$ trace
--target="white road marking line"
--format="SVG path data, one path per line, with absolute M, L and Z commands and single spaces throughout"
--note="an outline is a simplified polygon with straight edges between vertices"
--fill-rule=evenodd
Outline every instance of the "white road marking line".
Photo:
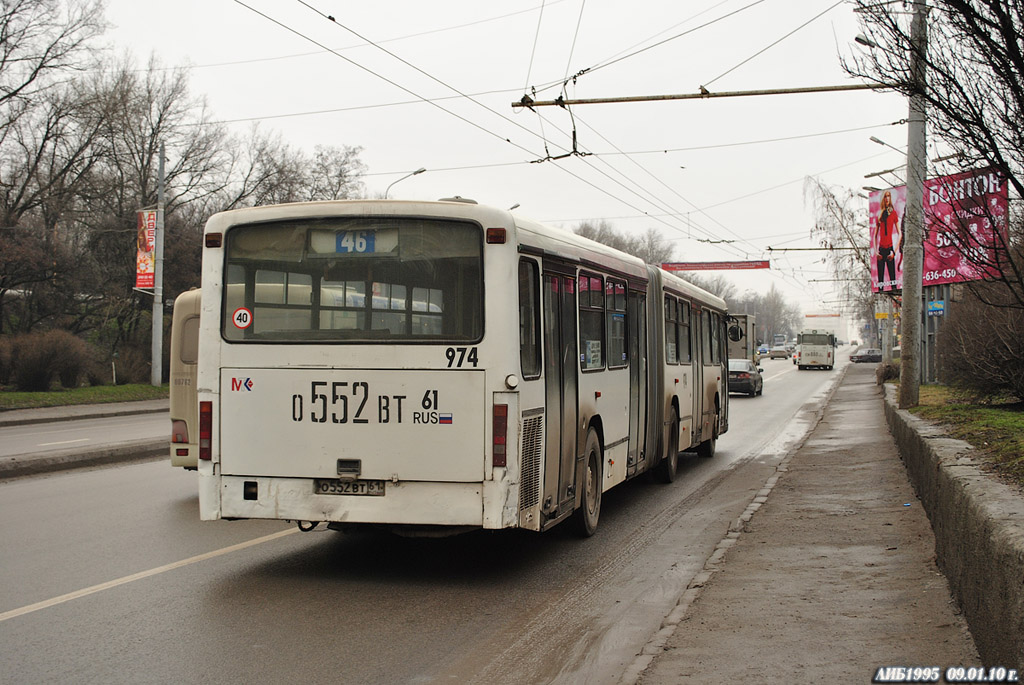
M 122 585 L 140 580 L 179 568 L 267 542 L 298 532 L 297 527 L 272 534 L 168 564 L 93 586 L 16 609 L 11 610 L 0 614 L 0 622 L 64 603 Z
M 40 443 L 38 446 L 42 447 L 47 446 L 66 444 L 89 441 L 88 437 L 83 439 L 69 440 L 63 441 L 44 443 Z

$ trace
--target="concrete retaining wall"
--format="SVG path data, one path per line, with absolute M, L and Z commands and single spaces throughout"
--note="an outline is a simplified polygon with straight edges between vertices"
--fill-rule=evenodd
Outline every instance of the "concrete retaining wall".
M 885 389 L 885 411 L 888 423 L 912 482 L 930 520 L 936 539 L 937 563 L 946 576 L 953 594 L 966 618 L 984 665 L 1016 668 L 1024 675 L 1024 497 L 1017 491 L 988 474 L 972 456 L 974 449 L 965 442 L 948 438 L 935 426 L 899 408 L 894 387 Z

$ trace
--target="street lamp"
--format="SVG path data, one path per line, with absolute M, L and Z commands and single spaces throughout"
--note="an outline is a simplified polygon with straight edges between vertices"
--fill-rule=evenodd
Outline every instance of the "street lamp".
M 888 174 L 894 174 L 901 169 L 905 168 L 907 165 L 904 164 L 897 167 L 885 170 L 865 174 L 864 178 L 870 178 L 882 176 Z
M 427 169 L 422 167 L 398 179 L 387 186 L 385 193 L 384 199 L 388 199 L 388 195 L 390 190 L 392 186 L 399 182 L 408 178 L 425 172 Z
M 876 137 L 872 136 L 869 138 L 873 142 L 880 145 L 888 147 L 896 151 L 902 155 L 907 155 L 906 151 L 899 149 Z

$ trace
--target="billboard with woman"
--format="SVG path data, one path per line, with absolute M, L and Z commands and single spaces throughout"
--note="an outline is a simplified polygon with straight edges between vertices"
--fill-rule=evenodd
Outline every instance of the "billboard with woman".
M 989 168 L 930 179 L 925 182 L 924 201 L 925 224 L 922 281 L 925 286 L 983 279 L 999 273 L 999 255 L 1006 249 L 1008 193 L 1006 180 Z M 902 290 L 904 220 L 906 200 L 906 186 L 872 192 L 869 198 L 870 264 L 873 292 Z
M 871 193 L 869 202 L 870 262 L 873 292 L 897 291 L 902 289 L 903 228 L 906 200 L 906 186 Z

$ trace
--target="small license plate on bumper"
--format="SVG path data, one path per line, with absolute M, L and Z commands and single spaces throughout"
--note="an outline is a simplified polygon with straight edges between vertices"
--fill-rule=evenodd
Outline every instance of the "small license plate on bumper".
M 352 481 L 333 479 L 314 479 L 314 494 L 331 495 L 376 496 L 385 496 L 385 480 L 356 480 Z

